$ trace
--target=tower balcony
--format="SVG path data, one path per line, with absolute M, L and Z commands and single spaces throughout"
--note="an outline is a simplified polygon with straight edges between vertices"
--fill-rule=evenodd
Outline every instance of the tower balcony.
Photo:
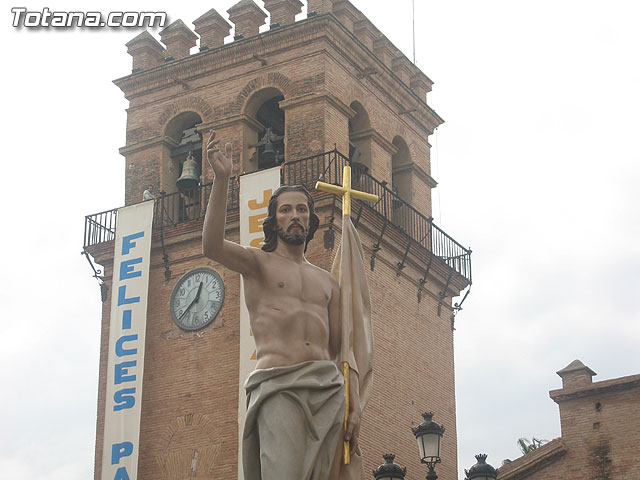
M 354 225 L 366 224 L 371 237 L 380 237 L 371 247 L 371 269 L 375 261 L 375 254 L 380 248 L 380 241 L 384 235 L 398 243 L 402 262 L 398 262 L 398 274 L 404 267 L 409 251 L 426 269 L 425 278 L 435 258 L 437 264 L 448 272 L 449 281 L 455 275 L 458 285 L 463 287 L 472 283 L 471 266 L 471 250 L 464 247 L 425 216 L 403 200 L 383 182 L 379 181 L 354 164 L 352 168 L 352 188 L 378 195 L 379 201 L 372 205 L 357 200 L 353 201 L 351 214 Z M 302 184 L 311 192 L 316 202 L 322 199 L 333 199 L 336 210 L 340 205 L 341 199 L 314 189 L 316 181 L 321 180 L 326 183 L 342 185 L 343 166 L 350 164 L 350 160 L 337 150 L 281 164 L 281 185 Z M 160 196 L 156 200 L 154 218 L 154 230 L 169 236 L 172 230 L 181 224 L 202 222 L 212 187 L 210 183 L 189 190 Z M 84 251 L 93 255 L 98 251 L 104 251 L 106 244 L 114 240 L 118 208 L 85 216 Z M 231 176 L 228 189 L 227 222 L 238 218 L 239 198 L 239 176 Z

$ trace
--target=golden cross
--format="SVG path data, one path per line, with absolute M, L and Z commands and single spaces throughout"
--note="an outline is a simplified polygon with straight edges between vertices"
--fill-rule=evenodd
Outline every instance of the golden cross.
M 343 196 L 343 216 L 349 216 L 351 212 L 351 198 L 353 198 L 373 203 L 377 202 L 379 198 L 377 195 L 351 189 L 351 166 L 345 165 L 343 169 L 343 186 L 329 184 L 327 183 L 318 181 L 315 186 L 316 189 Z
M 350 217 L 351 207 L 351 198 L 353 198 L 374 203 L 380 198 L 376 195 L 351 189 L 351 166 L 345 165 L 343 169 L 343 186 L 329 184 L 318 181 L 315 186 L 316 189 L 343 196 L 343 217 Z M 350 401 L 349 388 L 349 364 L 345 361 L 342 365 L 342 372 L 345 379 L 345 393 L 346 397 L 343 427 L 346 432 L 347 423 L 349 415 L 349 405 Z M 344 441 L 343 448 L 343 463 L 346 465 L 350 463 L 350 441 Z

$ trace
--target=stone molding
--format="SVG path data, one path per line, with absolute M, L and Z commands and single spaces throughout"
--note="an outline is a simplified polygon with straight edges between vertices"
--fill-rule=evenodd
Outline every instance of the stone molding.
M 213 128 L 214 130 L 234 125 L 238 123 L 242 123 L 259 132 L 264 130 L 264 126 L 259 122 L 248 115 L 243 113 L 225 117 L 219 120 L 214 120 L 207 122 L 203 122 L 202 124 L 198 125 L 196 130 L 203 135 Z
M 178 146 L 178 142 L 167 136 L 159 135 L 128 145 L 124 146 L 119 149 L 119 153 L 125 157 L 134 153 L 161 145 L 166 146 L 172 149 Z
M 286 110 L 303 105 L 323 101 L 327 102 L 334 107 L 348 118 L 353 118 L 356 114 L 356 112 L 331 93 L 309 93 L 281 101 L 279 105 L 282 110 Z
M 620 378 L 598 382 L 573 388 L 566 388 L 549 391 L 549 396 L 557 403 L 593 395 L 633 389 L 640 389 L 640 374 Z
M 437 186 L 438 182 L 432 177 L 421 167 L 414 162 L 413 162 L 395 167 L 392 170 L 393 173 L 402 173 L 408 171 L 410 171 L 415 174 L 417 178 L 418 178 L 431 188 L 435 188 Z
M 379 132 L 372 128 L 370 129 L 364 130 L 350 134 L 350 138 L 354 140 L 365 140 L 369 139 L 375 142 L 391 155 L 395 154 L 398 150 L 396 146 L 392 143 L 386 140 Z

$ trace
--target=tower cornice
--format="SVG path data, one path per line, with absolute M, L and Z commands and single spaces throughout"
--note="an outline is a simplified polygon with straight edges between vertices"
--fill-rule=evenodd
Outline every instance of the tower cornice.
M 217 48 L 203 51 L 175 61 L 131 74 L 113 81 L 124 93 L 126 98 L 131 100 L 157 90 L 176 86 L 177 79 L 188 84 L 201 77 L 233 67 L 256 61 L 255 55 L 268 59 L 283 51 L 315 43 L 320 49 L 324 45 L 317 40 L 323 40 L 328 43 L 325 48 L 331 47 L 339 52 L 356 75 L 368 71 L 374 73 L 367 76 L 365 81 L 370 82 L 372 86 L 386 93 L 399 112 L 408 113 L 408 118 L 414 117 L 417 122 L 424 124 L 429 134 L 444 121 L 438 114 L 370 50 L 351 32 L 339 22 L 333 14 L 319 15 L 248 38 L 234 41 Z M 393 89 L 383 88 L 383 84 L 397 86 Z M 431 82 L 425 74 L 424 78 Z

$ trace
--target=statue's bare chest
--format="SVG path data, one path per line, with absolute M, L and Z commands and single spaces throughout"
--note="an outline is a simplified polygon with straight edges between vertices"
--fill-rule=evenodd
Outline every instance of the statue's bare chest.
M 298 301 L 308 305 L 327 307 L 330 300 L 331 294 L 331 284 L 327 274 L 316 267 L 306 263 L 298 264 L 277 257 L 266 262 L 260 276 L 250 281 L 254 293 L 262 292 L 265 297 L 263 300 L 270 302 L 276 299 L 288 301 Z

